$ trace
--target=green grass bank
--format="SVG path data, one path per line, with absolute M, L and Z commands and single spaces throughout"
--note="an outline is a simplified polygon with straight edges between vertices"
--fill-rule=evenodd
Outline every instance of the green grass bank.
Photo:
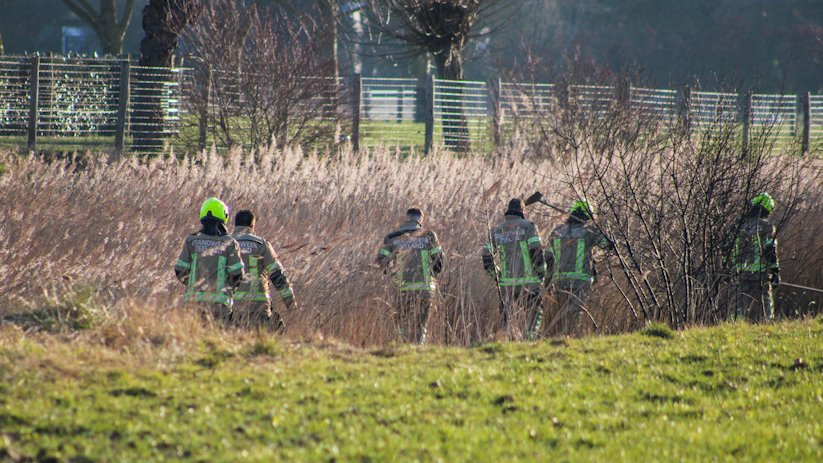
M 114 349 L 66 335 L 24 334 L 12 326 L 0 327 L 0 461 L 181 461 L 823 461 L 823 319 L 760 326 L 735 324 L 675 333 L 659 327 L 629 335 L 457 348 L 391 346 L 376 350 L 360 350 L 330 343 L 299 344 L 261 339 L 204 338 L 199 347 L 173 356 L 161 349 L 151 354 L 131 352 L 128 347 Z

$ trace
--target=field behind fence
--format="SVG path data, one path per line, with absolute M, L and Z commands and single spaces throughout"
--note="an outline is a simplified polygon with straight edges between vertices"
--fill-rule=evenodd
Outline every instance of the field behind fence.
M 437 146 L 455 151 L 488 152 L 520 141 L 551 137 L 545 126 L 547 117 L 572 106 L 595 117 L 614 104 L 627 104 L 637 114 L 657 120 L 660 124 L 686 126 L 693 134 L 719 123 L 738 122 L 743 145 L 753 133 L 763 133 L 780 146 L 796 143 L 806 152 L 817 152 L 823 145 L 823 95 L 710 92 L 692 88 L 656 89 L 629 86 L 565 85 L 546 83 L 491 82 L 369 77 L 357 75 L 328 81 L 327 89 L 313 97 L 321 110 L 313 124 L 333 126 L 327 138 L 311 142 L 333 144 L 349 141 L 356 149 L 381 145 L 427 153 Z M 204 86 L 188 68 L 143 68 L 126 59 L 22 56 L 0 56 L 0 145 L 57 150 L 114 149 L 119 152 L 146 152 L 169 146 L 187 152 L 213 145 L 222 150 L 230 145 L 248 147 L 252 138 L 241 135 L 254 129 L 239 110 L 225 118 L 227 107 L 241 108 L 248 103 L 239 92 L 229 102 L 212 98 L 214 82 Z M 221 125 L 230 124 L 240 136 L 230 140 L 218 136 Z

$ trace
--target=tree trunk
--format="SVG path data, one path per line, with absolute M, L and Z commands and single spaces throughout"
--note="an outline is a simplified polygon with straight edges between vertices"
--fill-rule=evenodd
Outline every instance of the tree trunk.
M 142 24 L 145 34 L 141 42 L 139 65 L 142 69 L 138 73 L 137 77 L 141 94 L 136 97 L 135 113 L 138 123 L 133 125 L 133 134 L 134 144 L 142 150 L 149 152 L 159 152 L 163 146 L 164 115 L 162 109 L 164 83 L 172 77 L 168 69 L 172 66 L 173 55 L 178 45 L 180 36 L 184 30 L 196 17 L 200 10 L 197 0 L 150 0 L 142 12 Z M 151 67 L 166 69 L 145 69 Z
M 451 102 L 447 103 L 441 112 L 443 120 L 441 121 L 443 133 L 444 147 L 465 153 L 471 149 L 469 137 L 470 136 L 468 123 L 464 114 L 462 99 L 462 89 L 456 85 L 448 90 Z M 463 71 L 462 50 L 455 45 L 447 49 L 443 49 L 433 55 L 438 77 L 442 79 L 459 81 L 463 79 Z M 454 100 L 460 100 L 459 104 Z
M 100 14 L 96 31 L 101 43 L 103 54 L 117 55 L 122 54 L 125 31 L 125 27 L 121 30 L 117 20 L 116 5 L 114 0 L 110 0 L 100 2 Z M 126 28 L 128 23 L 125 23 Z

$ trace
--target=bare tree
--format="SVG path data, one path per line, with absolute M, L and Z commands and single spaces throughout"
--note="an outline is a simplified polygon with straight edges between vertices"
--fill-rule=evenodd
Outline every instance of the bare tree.
M 116 55 L 122 53 L 125 34 L 130 24 L 133 13 L 135 0 L 127 0 L 119 18 L 117 12 L 117 0 L 99 0 L 99 10 L 88 0 L 62 0 L 66 7 L 85 23 L 94 30 L 101 44 L 103 53 Z
M 637 321 L 664 320 L 675 327 L 723 321 L 731 315 L 730 295 L 737 280 L 732 251 L 751 197 L 764 190 L 773 193 L 780 206 L 775 218 L 779 234 L 785 221 L 801 207 L 806 190 L 820 180 L 820 170 L 810 160 L 799 157 L 797 145 L 777 147 L 768 126 L 752 131 L 747 149 L 742 149 L 740 123 L 745 114 L 718 109 L 714 120 L 702 120 L 699 127 L 689 126 L 681 113 L 662 114 L 654 102 L 633 94 L 621 78 L 600 87 L 559 86 L 557 104 L 541 115 L 543 143 L 558 146 L 557 170 L 565 174 L 565 187 L 570 197 L 587 199 L 597 207 L 593 222 L 614 244 L 607 273 Z M 690 115 L 696 108 L 685 108 L 681 111 Z
M 142 23 L 145 34 L 141 42 L 139 64 L 143 68 L 138 74 L 140 96 L 137 99 L 131 125 L 134 141 L 133 145 L 144 151 L 151 152 L 159 151 L 163 148 L 164 116 L 162 107 L 163 101 L 164 85 L 172 79 L 170 68 L 172 64 L 174 52 L 177 48 L 180 37 L 185 30 L 198 16 L 204 5 L 203 0 L 151 0 L 142 10 Z
M 493 33 L 515 12 L 520 3 L 507 0 L 367 0 L 366 14 L 370 40 L 368 44 L 374 53 L 394 61 L 413 60 L 424 56 L 433 60 L 437 76 L 442 79 L 459 80 L 464 79 L 464 49 L 472 38 Z M 463 112 L 460 85 L 451 90 L 455 102 L 450 102 L 450 115 L 454 120 L 444 127 L 444 146 L 460 151 L 471 150 L 468 124 Z
M 215 0 L 205 7 L 201 16 L 186 33 L 189 63 L 194 64 L 195 90 L 191 103 L 208 123 L 201 121 L 201 146 L 207 131 L 215 142 L 223 146 L 259 146 L 274 143 L 281 147 L 297 142 L 310 143 L 333 136 L 336 124 L 338 90 L 333 61 L 324 48 L 328 43 L 326 35 L 333 32 L 314 22 L 308 17 L 289 17 L 282 8 L 262 8 L 236 0 Z
M 195 20 L 203 7 L 203 2 L 199 0 L 150 0 L 142 11 L 143 19 L 142 23 L 145 35 L 141 42 L 140 49 L 140 66 L 170 66 L 172 62 L 172 56 L 177 47 L 181 35 L 187 26 Z
M 428 54 L 432 56 L 439 78 L 459 80 L 464 78 L 464 48 L 472 38 L 491 33 L 511 17 L 518 3 L 507 0 L 368 0 L 368 7 L 366 11 L 371 29 L 372 45 L 382 49 L 384 55 L 392 58 L 413 57 Z M 482 30 L 475 30 L 480 22 L 488 22 Z

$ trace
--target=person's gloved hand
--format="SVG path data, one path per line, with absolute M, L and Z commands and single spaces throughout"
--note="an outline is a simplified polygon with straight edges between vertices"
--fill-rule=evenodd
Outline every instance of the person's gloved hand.
M 770 280 L 773 285 L 779 285 L 780 283 L 780 277 L 778 272 L 773 272 L 771 275 L 771 276 Z

